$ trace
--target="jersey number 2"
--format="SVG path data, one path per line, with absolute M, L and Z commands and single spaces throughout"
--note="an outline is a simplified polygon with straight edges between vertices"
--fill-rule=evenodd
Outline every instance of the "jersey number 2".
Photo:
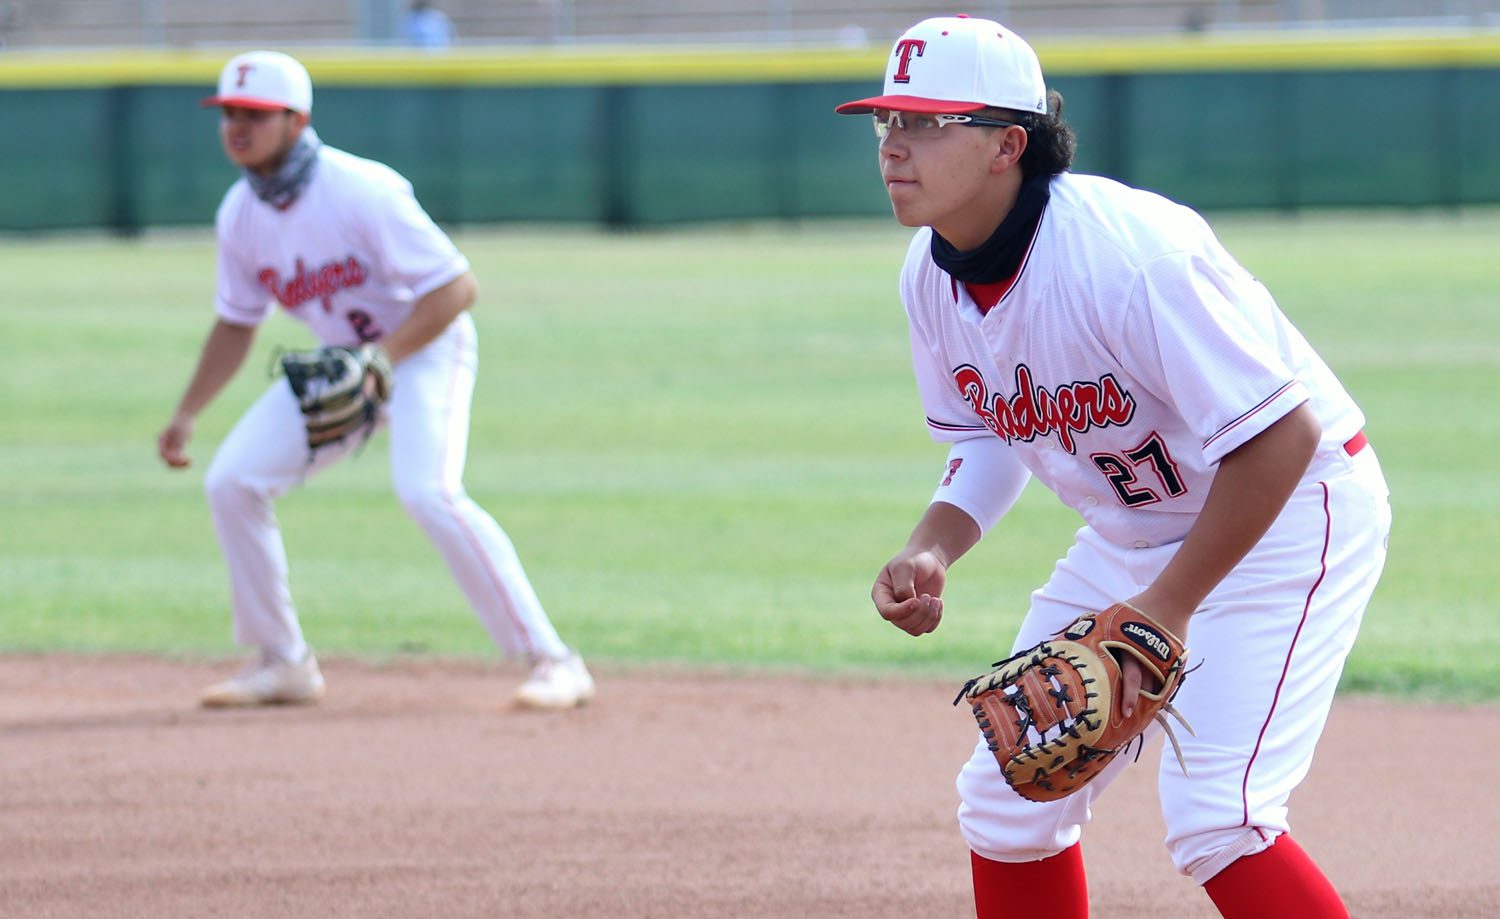
M 384 336 L 384 331 L 378 327 L 372 315 L 363 309 L 355 308 L 347 311 L 346 317 L 351 327 L 361 342 L 367 343 L 377 340 Z
M 1103 453 L 1093 454 L 1091 458 L 1095 465 L 1106 477 L 1121 503 L 1127 507 L 1136 507 L 1159 502 L 1163 498 L 1152 487 L 1138 486 L 1137 468 L 1148 464 L 1167 497 L 1177 497 L 1186 493 L 1186 489 L 1160 435 L 1154 433 L 1143 444 L 1121 455 Z

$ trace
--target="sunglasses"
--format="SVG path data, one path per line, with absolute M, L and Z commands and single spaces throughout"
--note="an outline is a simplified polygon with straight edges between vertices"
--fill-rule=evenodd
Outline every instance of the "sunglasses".
M 877 110 L 872 114 L 874 131 L 878 139 L 883 140 L 893 127 L 901 130 L 909 137 L 915 139 L 928 139 L 937 137 L 945 125 L 954 124 L 981 127 L 1025 127 L 1014 122 L 963 114 L 931 113 L 919 113 Z

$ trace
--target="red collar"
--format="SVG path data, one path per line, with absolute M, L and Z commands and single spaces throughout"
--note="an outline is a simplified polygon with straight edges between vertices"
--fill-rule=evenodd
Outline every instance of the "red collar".
M 982 315 L 986 315 L 1004 296 L 1011 289 L 1019 275 L 1019 269 L 1016 274 L 1001 281 L 986 284 L 972 283 L 965 283 L 964 287 L 974 301 Z M 953 292 L 956 302 L 958 298 L 957 281 L 953 286 Z

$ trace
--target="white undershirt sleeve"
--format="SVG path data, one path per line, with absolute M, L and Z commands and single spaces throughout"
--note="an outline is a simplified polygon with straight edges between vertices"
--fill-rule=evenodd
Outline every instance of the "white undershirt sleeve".
M 958 441 L 951 445 L 944 475 L 931 500 L 954 505 L 971 517 L 983 533 L 987 533 L 1013 506 L 1030 477 L 1030 473 L 1006 444 L 993 434 L 987 432 L 981 436 Z

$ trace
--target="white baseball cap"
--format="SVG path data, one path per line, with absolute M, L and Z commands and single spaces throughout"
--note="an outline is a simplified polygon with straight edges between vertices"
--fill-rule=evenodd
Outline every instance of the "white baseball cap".
M 992 107 L 1045 114 L 1047 110 L 1046 89 L 1040 64 L 1034 50 L 1017 35 L 992 20 L 957 16 L 926 19 L 907 30 L 895 43 L 886 70 L 883 95 L 845 103 L 835 108 L 839 114 L 867 114 L 876 108 L 911 112 L 961 114 Z
M 259 50 L 238 55 L 226 63 L 219 78 L 217 94 L 201 101 L 204 106 L 232 106 L 273 111 L 287 109 L 310 115 L 312 104 L 312 88 L 309 74 L 300 62 L 281 52 Z

